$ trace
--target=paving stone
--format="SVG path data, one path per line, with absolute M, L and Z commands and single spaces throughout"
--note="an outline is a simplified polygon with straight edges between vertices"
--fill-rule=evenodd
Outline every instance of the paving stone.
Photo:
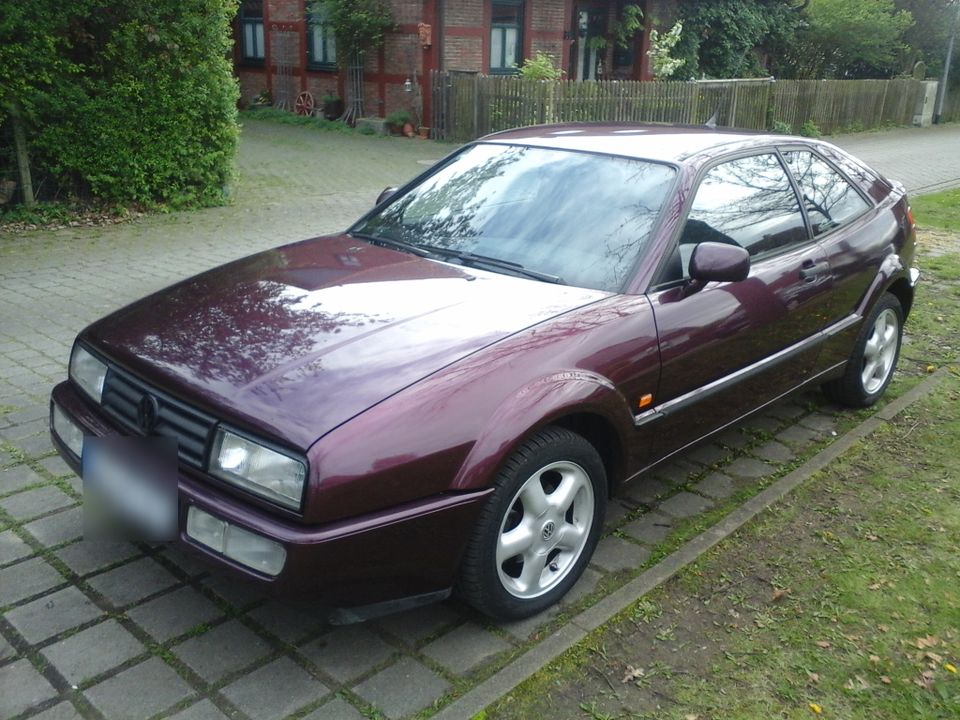
M 242 711 L 252 718 L 259 720 L 276 720 L 286 716 L 318 700 L 329 691 L 327 687 L 286 656 L 280 658 L 242 677 L 220 691 L 226 697 Z
M 674 486 L 683 485 L 687 483 L 691 475 L 701 472 L 702 468 L 698 465 L 681 457 L 660 466 L 654 471 L 655 477 L 665 482 L 669 486 Z
M 713 472 L 693 487 L 699 493 L 718 500 L 727 498 L 734 493 L 734 485 L 732 479 L 728 476 L 719 472 Z
M 786 421 L 793 420 L 803 415 L 807 412 L 806 408 L 794 402 L 782 402 L 771 407 L 767 412 L 768 415 Z
M 341 683 L 345 683 L 362 675 L 391 657 L 397 651 L 362 625 L 356 624 L 335 629 L 302 649 L 303 654 L 309 659 L 323 672 Z
M 0 606 L 10 605 L 32 596 L 39 594 L 65 582 L 63 576 L 54 568 L 42 558 L 38 557 L 23 561 L 0 570 Z
M 248 666 L 269 654 L 272 648 L 269 643 L 236 620 L 232 620 L 200 635 L 193 637 L 172 649 L 176 656 L 207 681 L 213 683 L 234 672 Z
M 604 525 L 605 529 L 609 529 L 614 528 L 621 523 L 626 516 L 634 509 L 615 499 L 608 503 Z
M 590 568 L 586 568 L 578 580 L 562 599 L 562 603 L 568 607 L 575 604 L 595 590 L 597 585 L 604 575 Z
M 30 663 L 28 659 L 22 659 L 0 668 L 0 718 L 11 718 L 41 703 L 57 696 L 57 692 Z
M 714 442 L 731 449 L 738 450 L 747 446 L 751 441 L 751 437 L 744 432 L 740 427 L 734 427 L 726 430 L 721 433 L 714 438 Z
M 193 692 L 191 688 L 176 672 L 157 657 L 152 657 L 88 689 L 84 693 L 91 703 L 107 718 L 121 718 L 125 720 L 144 720 L 166 709 L 190 696 Z
M 143 599 L 177 583 L 178 579 L 150 558 L 143 558 L 98 575 L 91 577 L 87 583 L 116 607 L 121 607 Z
M 666 483 L 661 480 L 648 476 L 643 476 L 631 482 L 631 483 L 624 488 L 624 494 L 629 498 L 637 502 L 648 506 L 654 503 L 658 499 L 667 495 L 672 492 L 672 488 Z
M 73 471 L 67 463 L 58 455 L 39 460 L 39 465 L 49 472 L 53 478 L 60 478 L 74 475 Z
M 115 620 L 111 619 L 79 632 L 46 648 L 41 652 L 71 685 L 76 686 L 126 662 L 145 651 L 144 646 Z
M 752 431 L 770 435 L 776 433 L 784 422 L 779 419 L 769 415 L 762 415 L 751 418 L 742 428 Z
M 426 605 L 382 618 L 377 621 L 378 625 L 407 645 L 414 646 L 438 633 L 442 629 L 463 618 L 460 614 L 450 607 L 449 603 Z
M 267 596 L 263 590 L 253 583 L 240 581 L 220 572 L 214 571 L 210 576 L 202 581 L 204 585 L 212 590 L 221 598 L 237 609 L 245 609 L 263 601 Z
M 190 577 L 194 577 L 210 571 L 210 565 L 193 553 L 182 549 L 176 545 L 173 545 L 164 549 L 161 554 L 165 559 L 172 563 L 186 575 Z
M 759 447 L 751 451 L 754 455 L 763 460 L 774 463 L 787 463 L 795 458 L 793 451 L 785 445 L 775 440 L 772 440 Z
M 212 622 L 222 616 L 222 612 L 218 606 L 191 587 L 184 587 L 160 596 L 143 604 L 127 610 L 126 615 L 159 642 L 165 642 L 170 639 L 181 635 L 200 624 Z
M 48 432 L 48 424 L 46 418 L 38 418 L 33 420 L 16 424 L 9 428 L 2 431 L 0 435 L 12 444 L 19 445 L 24 439 L 36 436 Z M 8 378 L 8 382 L 14 380 L 14 378 Z
M 169 720 L 228 720 L 228 717 L 208 699 L 204 699 L 173 715 Z
M 365 720 L 366 716 L 347 702 L 341 697 L 337 696 L 304 717 L 302 720 Z
M 662 502 L 658 507 L 658 511 L 669 516 L 677 518 L 687 518 L 698 514 L 708 509 L 714 505 L 713 501 L 698 495 L 687 492 L 680 492 L 675 495 Z
M 282 641 L 289 644 L 298 644 L 308 637 L 327 627 L 327 612 L 319 607 L 306 604 L 282 602 L 278 601 L 270 601 L 248 613 L 248 617 L 253 619 L 271 633 Z
M 820 413 L 813 413 L 797 421 L 800 425 L 813 430 L 823 435 L 828 436 L 835 433 L 837 422 L 836 418 L 832 416 Z
M 601 540 L 594 553 L 591 562 L 608 571 L 613 572 L 629 569 L 638 568 L 646 562 L 650 555 L 649 549 L 615 536 L 609 536 Z
M 49 547 L 82 537 L 83 533 L 83 507 L 75 507 L 34 521 L 24 526 L 31 535 L 43 545 Z
M 497 627 L 521 641 L 526 641 L 539 632 L 558 615 L 561 611 L 560 605 L 554 605 L 533 616 L 521 620 L 511 621 L 503 621 L 498 623 Z
M 0 500 L 0 506 L 17 520 L 28 520 L 39 516 L 51 511 L 67 507 L 77 502 L 55 487 L 47 486 L 20 492 Z
M 57 550 L 55 555 L 78 575 L 82 576 L 139 554 L 139 549 L 127 542 L 119 541 L 95 540 L 82 540 Z
M 66 701 L 60 703 L 37 715 L 31 716 L 30 720 L 82 720 L 82 716 L 71 703 Z
M 59 633 L 95 619 L 103 612 L 85 595 L 76 587 L 71 586 L 18 607 L 6 613 L 6 618 L 28 643 L 36 644 Z
M 725 474 L 733 478 L 750 479 L 758 479 L 769 475 L 776 471 L 776 468 L 765 462 L 753 458 L 745 457 L 739 457 L 724 469 Z
M 454 673 L 463 675 L 497 655 L 512 648 L 512 644 L 474 623 L 470 622 L 457 628 L 433 641 L 422 649 L 423 654 Z
M 15 648 L 0 634 L 0 663 L 4 662 L 13 658 L 17 655 Z
M 656 512 L 649 512 L 622 528 L 626 534 L 642 542 L 649 544 L 656 544 L 665 539 L 672 529 L 672 522 L 670 518 Z
M 412 658 L 404 657 L 394 664 L 356 686 L 353 691 L 363 699 L 378 708 L 389 718 L 394 719 L 401 718 L 419 711 L 429 706 L 449 690 L 450 684 L 440 676 Z
M 5 470 L 0 470 L 0 495 L 20 490 L 31 485 L 42 483 L 47 481 L 24 463 Z
M 730 451 L 716 444 L 708 444 L 700 446 L 685 454 L 685 458 L 702 465 L 707 466 L 711 466 L 728 459 L 730 455 Z
M 22 558 L 27 557 L 33 553 L 32 548 L 11 530 L 0 532 L 0 566 Z
M 29 458 L 34 458 L 49 454 L 55 451 L 51 439 L 47 430 L 43 430 L 42 432 L 17 441 L 13 444 L 18 448 Z

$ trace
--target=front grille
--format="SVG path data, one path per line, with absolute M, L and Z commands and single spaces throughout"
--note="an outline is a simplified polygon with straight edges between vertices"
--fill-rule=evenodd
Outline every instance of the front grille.
M 145 434 L 138 419 L 138 408 L 142 399 L 149 395 L 156 399 L 157 407 L 156 423 L 148 434 L 174 438 L 177 442 L 180 461 L 199 469 L 204 469 L 207 450 L 217 423 L 214 418 L 198 411 L 158 391 L 123 371 L 110 367 L 107 372 L 102 395 L 102 408 L 123 427 L 139 435 Z

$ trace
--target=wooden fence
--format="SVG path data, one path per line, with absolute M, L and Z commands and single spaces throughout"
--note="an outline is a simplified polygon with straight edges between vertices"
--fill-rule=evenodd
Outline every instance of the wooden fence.
M 510 76 L 483 76 L 474 73 L 431 72 L 432 112 L 432 137 L 464 142 L 498 130 L 541 123 L 577 121 L 652 122 L 702 124 L 714 116 L 718 126 L 760 130 L 773 128 L 777 122 L 787 124 L 797 134 L 808 120 L 825 133 L 846 129 L 868 129 L 882 126 L 911 124 L 923 100 L 924 82 L 912 80 L 775 81 L 771 79 L 683 82 L 600 81 L 539 81 Z

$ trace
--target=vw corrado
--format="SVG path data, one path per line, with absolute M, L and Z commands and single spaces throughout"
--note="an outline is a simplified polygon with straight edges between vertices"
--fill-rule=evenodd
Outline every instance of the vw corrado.
M 308 596 L 331 608 L 355 608 L 355 618 L 444 597 L 453 590 L 481 611 L 503 619 L 529 616 L 562 598 L 583 572 L 599 539 L 608 498 L 625 481 L 798 388 L 815 384 L 841 404 L 864 407 L 879 399 L 891 380 L 919 274 L 913 267 L 915 231 L 904 190 L 832 145 L 807 139 L 670 127 L 562 124 L 490 135 L 455 152 L 396 192 L 385 192 L 377 206 L 345 233 L 295 243 L 230 263 L 160 291 L 89 326 L 75 340 L 68 378 L 51 393 L 51 434 L 60 453 L 79 472 L 87 448 L 113 436 L 174 440 L 173 501 L 165 511 L 141 490 L 116 507 L 137 525 L 151 526 L 151 515 L 168 513 L 177 540 L 216 563 L 286 595 Z M 130 471 L 99 489 L 108 498 L 144 482 Z

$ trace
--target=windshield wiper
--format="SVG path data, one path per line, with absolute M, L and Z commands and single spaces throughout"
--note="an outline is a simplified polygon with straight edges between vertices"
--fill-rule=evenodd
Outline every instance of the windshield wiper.
M 533 279 L 556 284 L 566 284 L 561 277 L 527 268 L 518 263 L 503 259 L 439 246 L 423 245 L 420 247 L 445 258 L 455 258 L 465 265 L 475 267 L 486 266 L 509 271 Z
M 403 241 L 366 234 L 353 232 L 351 235 L 369 242 L 426 258 L 436 259 L 439 254 L 430 249 Z

